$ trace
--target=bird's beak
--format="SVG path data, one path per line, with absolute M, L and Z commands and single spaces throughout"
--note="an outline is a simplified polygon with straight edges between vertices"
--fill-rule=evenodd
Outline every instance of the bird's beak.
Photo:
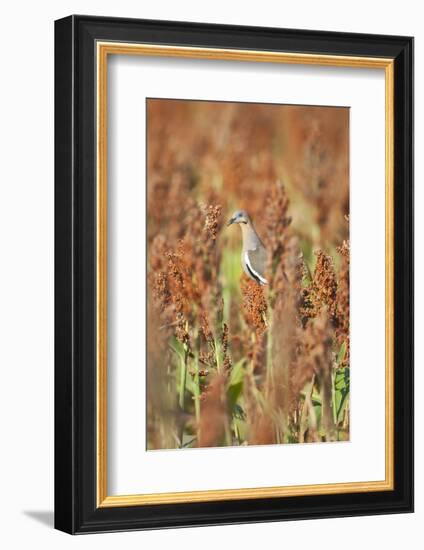
M 228 221 L 227 226 L 228 227 L 234 223 L 235 219 L 236 218 L 232 218 Z

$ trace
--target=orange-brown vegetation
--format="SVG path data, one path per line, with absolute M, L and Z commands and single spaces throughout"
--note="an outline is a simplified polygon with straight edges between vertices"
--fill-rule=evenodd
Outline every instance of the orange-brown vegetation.
M 247 445 L 345 440 L 349 438 L 349 242 L 348 109 L 170 100 L 149 100 L 147 133 L 148 283 L 147 425 L 149 449 Z M 267 250 L 267 285 L 262 287 L 242 273 L 240 260 L 241 238 L 237 227 L 224 227 L 233 210 L 242 208 L 248 211 Z

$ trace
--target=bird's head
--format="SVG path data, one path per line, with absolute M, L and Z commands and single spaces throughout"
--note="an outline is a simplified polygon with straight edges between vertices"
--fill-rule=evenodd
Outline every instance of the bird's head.
M 227 224 L 227 226 L 229 226 L 233 224 L 248 224 L 250 220 L 248 215 L 246 211 L 242 210 L 236 210 L 230 219 Z

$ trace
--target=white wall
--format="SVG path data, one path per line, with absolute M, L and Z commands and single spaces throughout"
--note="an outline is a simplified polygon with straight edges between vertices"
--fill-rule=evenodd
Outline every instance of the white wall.
M 424 147 L 423 123 L 424 69 L 424 29 L 418 2 L 412 0 L 376 2 L 357 0 L 346 3 L 327 1 L 279 2 L 268 0 L 251 3 L 244 1 L 211 2 L 159 0 L 144 3 L 127 0 L 44 1 L 32 2 L 16 1 L 3 5 L 1 30 L 0 115 L 1 160 L 0 166 L 0 365 L 2 376 L 0 387 L 0 541 L 3 548 L 12 549 L 32 545 L 37 548 L 96 548 L 131 547 L 215 548 L 219 545 L 253 548 L 266 544 L 279 547 L 356 549 L 362 544 L 366 549 L 377 543 L 380 548 L 394 549 L 423 539 L 422 526 L 424 519 L 424 493 L 422 469 L 424 447 L 421 430 L 424 408 L 422 399 L 417 399 L 416 482 L 416 513 L 412 515 L 326 520 L 255 525 L 73 537 L 51 530 L 53 497 L 53 159 L 53 20 L 72 13 L 182 20 L 344 31 L 414 35 L 416 39 L 416 119 L 418 123 L 416 129 L 416 202 L 418 209 L 416 228 L 416 251 L 422 250 L 424 222 L 419 209 L 423 202 L 422 180 L 424 167 L 421 153 Z M 416 291 L 418 339 L 423 332 L 423 286 L 418 284 Z M 416 389 L 424 385 L 422 348 L 417 347 Z M 422 281 L 424 276 L 422 255 L 416 255 L 417 281 Z

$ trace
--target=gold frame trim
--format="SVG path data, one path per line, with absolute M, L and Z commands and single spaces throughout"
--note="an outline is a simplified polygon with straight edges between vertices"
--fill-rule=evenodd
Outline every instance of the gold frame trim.
M 96 45 L 97 61 L 97 256 L 97 337 L 96 348 L 97 370 L 97 507 L 110 507 L 248 499 L 350 493 L 394 490 L 394 378 L 393 366 L 394 350 L 394 140 L 393 136 L 394 98 L 394 59 L 380 58 L 258 51 L 159 45 L 98 41 Z M 385 70 L 385 108 L 386 142 L 385 173 L 386 197 L 385 207 L 386 225 L 385 229 L 386 307 L 385 321 L 386 341 L 386 366 L 385 389 L 386 415 L 385 452 L 385 480 L 341 483 L 205 491 L 108 496 L 107 491 L 107 65 L 108 55 L 139 55 L 258 62 L 380 69 Z

